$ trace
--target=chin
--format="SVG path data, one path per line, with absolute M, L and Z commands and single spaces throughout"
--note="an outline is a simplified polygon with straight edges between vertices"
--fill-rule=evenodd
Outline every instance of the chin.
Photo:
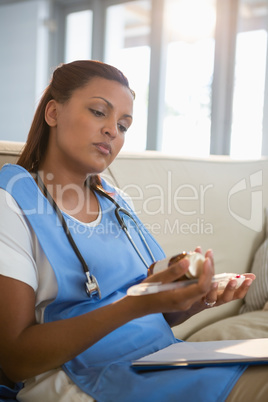
M 98 163 L 100 164 L 96 164 L 88 166 L 87 167 L 87 174 L 96 175 L 103 173 L 107 168 L 110 164 L 111 163 Z

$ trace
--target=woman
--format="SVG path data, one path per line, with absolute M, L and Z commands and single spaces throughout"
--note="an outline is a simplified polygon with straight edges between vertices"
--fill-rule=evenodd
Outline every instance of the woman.
M 44 93 L 36 112 L 26 145 L 17 165 L 4 167 L 0 174 L 1 227 L 0 232 L 0 305 L 5 307 L 0 310 L 0 363 L 7 377 L 15 382 L 24 381 L 24 387 L 16 397 L 21 401 L 90 401 L 92 397 L 98 401 L 144 401 L 153 399 L 157 401 L 186 400 L 224 400 L 244 370 L 241 366 L 194 370 L 188 369 L 141 374 L 135 373 L 130 367 L 131 361 L 176 342 L 169 325 L 175 325 L 207 307 L 204 300 L 217 305 L 245 296 L 254 276 L 249 274 L 239 289 L 235 290 L 236 281 L 230 281 L 222 295 L 217 292 L 217 286 L 211 284 L 213 273 L 213 254 L 208 250 L 198 283 L 183 289 L 136 297 L 125 295 L 131 285 L 144 281 L 172 282 L 183 276 L 188 271 L 188 261 L 183 259 L 161 272 L 147 277 L 147 268 L 153 261 L 132 220 L 127 215 L 132 213 L 156 260 L 162 259 L 164 254 L 160 247 L 141 224 L 122 195 L 99 177 L 115 158 L 123 145 L 125 135 L 132 122 L 134 94 L 123 74 L 114 67 L 95 61 L 78 61 L 61 66 L 55 70 L 50 84 Z M 113 202 L 107 198 L 107 194 L 126 210 L 125 219 L 132 235 L 145 260 L 141 259 L 123 231 L 119 231 Z

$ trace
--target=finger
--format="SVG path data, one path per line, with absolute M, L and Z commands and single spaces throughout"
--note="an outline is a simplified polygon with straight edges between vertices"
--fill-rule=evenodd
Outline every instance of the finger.
M 203 271 L 207 278 L 209 278 L 210 282 L 210 288 L 208 293 L 203 297 L 201 303 L 202 301 L 203 308 L 208 307 L 206 308 L 211 308 L 212 305 L 216 305 L 218 297 L 218 283 L 211 283 L 212 278 L 214 274 L 214 267 L 213 254 L 211 250 L 206 251 L 206 259 L 203 265 Z
M 203 264 L 203 269 L 199 278 L 198 284 L 205 290 L 206 288 L 206 294 L 211 288 L 211 283 L 214 272 L 214 269 L 213 264 L 210 258 L 206 258 Z
M 241 299 L 245 297 L 253 281 L 251 278 L 246 278 L 245 280 L 238 289 L 236 289 L 234 296 L 235 299 Z
M 234 295 L 236 290 L 237 282 L 235 279 L 233 279 L 229 281 L 229 282 L 219 297 L 219 302 L 224 303 L 230 302 L 230 301 L 234 300 Z
M 188 270 L 189 266 L 189 261 L 184 258 L 179 261 L 171 265 L 166 269 L 155 274 L 150 275 L 144 282 L 158 282 L 167 283 L 175 281 L 180 279 Z
M 256 279 L 256 278 L 255 274 L 251 273 L 246 273 L 242 274 L 247 278 L 250 278 L 252 281 Z
M 207 252 L 205 256 L 205 260 L 203 264 L 203 268 L 202 272 L 204 275 L 208 275 L 210 278 L 211 281 L 213 274 L 214 276 L 214 263 L 213 256 L 212 252 L 210 253 Z
M 213 274 L 215 273 L 214 264 L 214 258 L 213 251 L 210 249 L 206 251 L 205 256 L 207 258 L 209 258 L 212 264 L 213 270 Z
M 217 302 L 218 298 L 218 283 L 214 282 L 216 283 L 212 283 L 210 291 L 207 293 L 203 300 L 205 303 L 206 305 L 206 302 L 211 303 Z M 215 304 L 216 306 L 216 303 Z

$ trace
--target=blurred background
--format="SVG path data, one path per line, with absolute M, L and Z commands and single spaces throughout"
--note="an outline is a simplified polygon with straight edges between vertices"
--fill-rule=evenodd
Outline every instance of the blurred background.
M 130 1 L 108 0 L 0 0 L 0 140 L 25 141 L 35 109 L 44 89 L 48 84 L 54 68 L 61 63 L 81 59 L 100 60 L 114 65 L 124 72 L 136 94 L 133 125 L 127 134 L 124 149 L 133 151 L 156 150 L 175 155 L 204 157 L 213 154 L 223 154 L 238 158 L 257 158 L 268 154 L 268 79 L 267 59 L 268 0 L 136 0 Z

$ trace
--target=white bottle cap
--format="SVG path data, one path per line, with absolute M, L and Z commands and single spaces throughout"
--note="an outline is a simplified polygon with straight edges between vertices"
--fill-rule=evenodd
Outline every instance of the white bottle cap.
M 185 275 L 189 278 L 197 278 L 200 276 L 202 271 L 203 263 L 205 261 L 205 257 L 201 254 L 196 252 L 189 252 L 185 257 L 183 257 L 188 259 L 190 263 L 188 271 Z

